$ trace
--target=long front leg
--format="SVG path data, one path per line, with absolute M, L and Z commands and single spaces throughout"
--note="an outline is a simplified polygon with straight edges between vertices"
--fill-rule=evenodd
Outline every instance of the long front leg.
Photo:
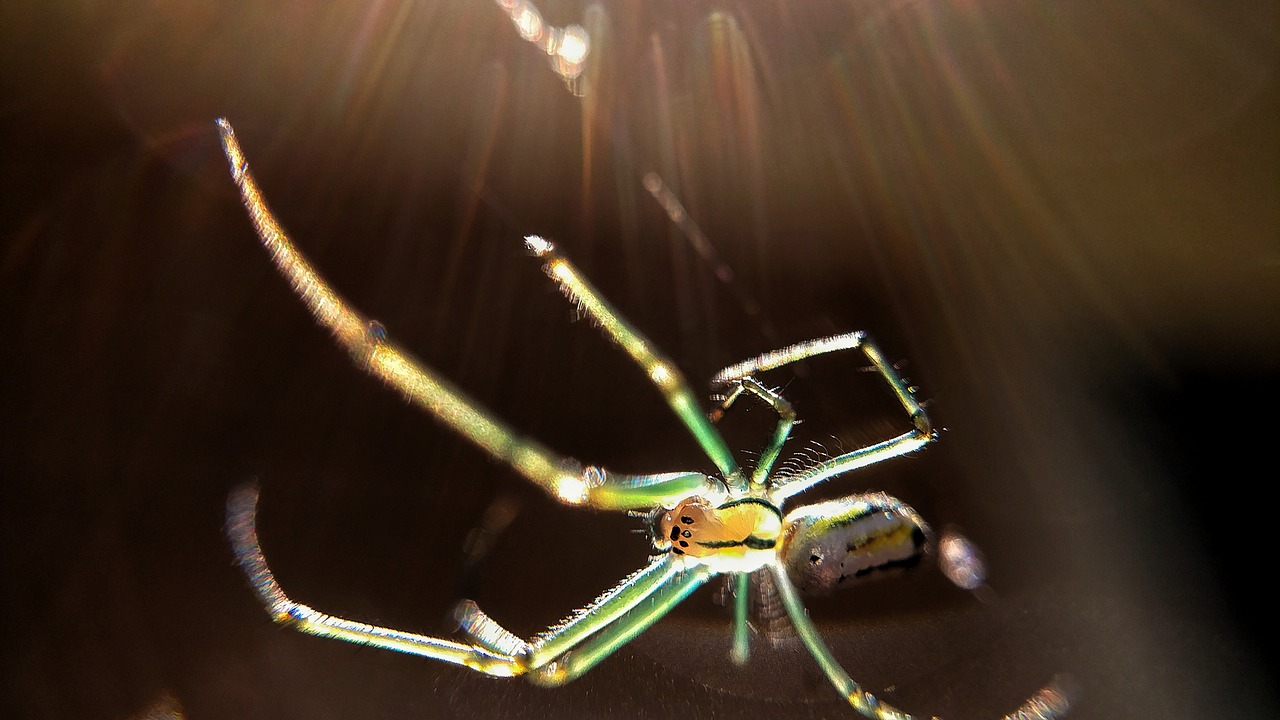
M 540 237 L 527 236 L 526 245 L 531 254 L 545 260 L 544 270 L 580 308 L 598 323 L 604 334 L 622 348 L 645 373 L 708 456 L 716 465 L 728 483 L 736 489 L 746 489 L 746 482 L 742 477 L 737 463 L 724 440 L 704 413 L 688 383 L 673 363 L 661 355 L 652 343 L 627 322 L 597 291 L 568 260 L 559 255 L 552 243 Z
M 278 269 L 318 321 L 346 348 L 362 369 L 401 392 L 408 399 L 500 461 L 508 464 L 562 503 L 609 509 L 647 509 L 716 487 L 712 480 L 699 473 L 670 473 L 651 475 L 619 475 L 597 467 L 585 467 L 576 461 L 553 453 L 535 440 L 520 435 L 485 411 L 481 405 L 389 340 L 384 327 L 362 316 L 331 288 L 296 247 L 266 205 L 229 122 L 220 118 L 217 124 L 233 176 L 258 235 Z

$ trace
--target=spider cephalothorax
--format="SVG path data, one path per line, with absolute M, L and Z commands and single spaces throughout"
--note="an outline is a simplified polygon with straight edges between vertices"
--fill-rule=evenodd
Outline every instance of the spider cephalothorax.
M 749 576 L 767 572 L 797 635 L 840 694 L 860 713 L 881 720 L 910 718 L 868 693 L 851 679 L 823 642 L 795 590 L 797 584 L 828 588 L 847 578 L 917 561 L 926 548 L 927 528 L 913 510 L 885 494 L 857 494 L 818 504 L 798 505 L 783 518 L 780 508 L 814 486 L 852 470 L 918 450 L 935 439 L 927 414 L 896 370 L 862 332 L 848 333 L 788 346 L 727 368 L 713 377 L 713 384 L 726 389 L 717 417 L 744 394 L 757 397 L 778 413 L 778 426 L 748 477 L 675 365 L 614 310 L 549 241 L 533 236 L 526 238 L 527 251 L 544 261 L 544 271 L 641 369 L 700 446 L 722 481 L 699 470 L 626 475 L 576 463 L 513 431 L 448 382 L 390 341 L 385 331 L 350 307 L 304 259 L 266 207 L 228 122 L 218 122 L 233 175 L 258 234 L 277 267 L 316 317 L 372 376 L 378 377 L 482 450 L 533 482 L 558 503 L 645 515 L 656 553 L 645 566 L 561 623 L 528 641 L 513 635 L 467 600 L 456 615 L 463 635 L 455 639 L 426 636 L 325 614 L 290 599 L 274 578 L 260 549 L 255 527 L 257 492 L 253 487 L 234 493 L 229 501 L 227 529 L 239 562 L 274 619 L 307 633 L 426 657 L 502 677 L 524 675 L 538 684 L 559 685 L 579 677 L 658 620 L 713 576 L 725 575 L 734 589 L 732 659 L 746 663 L 751 631 L 747 618 Z M 823 354 L 859 350 L 907 412 L 912 428 L 894 438 L 817 462 L 797 473 L 771 474 L 797 417 L 789 402 L 754 378 L 757 374 Z M 1019 717 L 1051 718 L 1038 694 L 1013 714 Z
M 670 509 L 659 507 L 650 517 L 650 531 L 656 549 L 697 558 L 744 558 L 764 553 L 771 557 L 781 528 L 781 512 L 775 505 L 763 499 L 754 497 L 741 498 L 714 505 L 704 498 L 695 496 L 682 500 Z M 760 555 L 761 567 L 768 558 Z

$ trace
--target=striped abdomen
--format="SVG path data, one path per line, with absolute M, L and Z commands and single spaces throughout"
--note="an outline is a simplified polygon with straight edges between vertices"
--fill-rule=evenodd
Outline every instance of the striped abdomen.
M 925 554 L 928 546 L 929 529 L 914 510 L 887 494 L 876 493 L 851 496 L 837 500 L 800 507 L 785 515 L 778 554 L 794 584 L 803 591 L 818 594 L 829 592 L 843 583 L 891 570 L 915 566 Z

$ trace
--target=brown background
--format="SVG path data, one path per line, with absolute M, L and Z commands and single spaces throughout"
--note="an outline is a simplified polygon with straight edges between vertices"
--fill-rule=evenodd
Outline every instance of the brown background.
M 628 472 L 707 466 L 639 373 L 574 315 L 519 247 L 527 232 L 553 237 L 616 304 L 678 362 L 698 388 L 720 366 L 788 342 L 851 329 L 869 329 L 921 390 L 944 433 L 934 449 L 833 482 L 831 492 L 888 489 L 940 527 L 957 526 L 988 554 L 993 598 L 986 603 L 944 582 L 934 568 L 809 603 L 820 629 L 853 676 L 914 713 L 997 717 L 1059 671 L 1080 687 L 1076 718 L 1269 716 L 1277 712 L 1270 600 L 1274 402 L 1280 371 L 1280 151 L 1276 4 L 1238 2 L 954 2 L 542 4 L 551 24 L 585 23 L 594 34 L 586 97 L 576 99 L 496 6 L 481 2 L 15 2 L 0 8 L 2 400 L 4 716 L 134 718 L 165 702 L 192 717 L 833 717 L 848 714 L 796 642 L 762 645 L 746 670 L 728 663 L 728 614 L 708 588 L 583 679 L 554 691 L 273 628 L 233 564 L 220 530 L 226 493 L 251 476 L 263 485 L 262 540 L 285 588 L 315 608 L 423 632 L 446 632 L 448 608 L 465 593 L 523 635 L 543 628 L 644 562 L 645 548 L 630 519 L 560 508 L 358 372 L 308 317 L 256 243 L 217 146 L 214 117 L 231 118 L 274 210 L 340 292 L 500 416 L 566 454 Z M 853 447 L 901 426 L 892 404 L 850 357 L 775 376 L 806 420 L 789 449 Z M 639 183 L 648 170 L 661 174 L 737 276 L 726 287 Z M 465 569 L 464 539 L 494 502 L 518 512 L 484 561 Z M 726 425 L 734 448 L 757 449 L 769 429 L 768 413 L 752 407 Z

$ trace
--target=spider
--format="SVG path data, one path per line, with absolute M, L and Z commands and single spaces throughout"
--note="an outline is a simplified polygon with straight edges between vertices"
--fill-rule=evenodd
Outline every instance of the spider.
M 571 616 L 527 642 L 505 629 L 468 600 L 458 605 L 457 618 L 465 641 L 431 637 L 328 615 L 290 599 L 273 576 L 262 553 L 255 526 L 258 491 L 254 484 L 233 491 L 228 501 L 227 532 L 239 563 L 274 620 L 302 632 L 444 661 L 498 677 L 525 676 L 538 685 L 558 686 L 582 675 L 660 619 L 711 577 L 727 575 L 734 589 L 732 659 L 740 664 L 748 660 L 748 587 L 751 573 L 769 572 L 786 614 L 800 639 L 837 691 L 862 715 L 880 720 L 904 720 L 912 717 L 867 692 L 849 676 L 823 642 L 800 599 L 797 586 L 827 589 L 844 579 L 915 563 L 930 549 L 931 530 L 915 511 L 887 493 L 863 493 L 786 510 L 789 501 L 833 477 L 923 448 L 937 437 L 923 406 L 873 341 L 860 331 L 795 344 L 722 369 L 711 382 L 723 391 L 719 408 L 705 414 L 680 371 L 618 313 L 548 241 L 534 235 L 524 238 L 528 253 L 544 262 L 543 271 L 641 368 L 720 473 L 716 477 L 694 471 L 625 475 L 556 455 L 534 440 L 519 435 L 389 340 L 382 326 L 361 316 L 330 288 L 292 243 L 265 204 L 229 122 L 219 118 L 217 124 L 234 179 L 260 239 L 278 269 L 322 326 L 328 329 L 364 369 L 566 505 L 627 512 L 642 517 L 654 550 L 650 562 Z M 896 437 L 818 462 L 795 474 L 774 474 L 774 465 L 797 419 L 788 400 L 756 379 L 757 374 L 820 355 L 859 350 L 891 390 L 908 416 L 911 428 Z M 778 414 L 777 426 L 750 473 L 740 467 L 713 422 L 744 395 L 756 398 Z M 1008 717 L 1057 717 L 1043 697 L 1048 687 Z

